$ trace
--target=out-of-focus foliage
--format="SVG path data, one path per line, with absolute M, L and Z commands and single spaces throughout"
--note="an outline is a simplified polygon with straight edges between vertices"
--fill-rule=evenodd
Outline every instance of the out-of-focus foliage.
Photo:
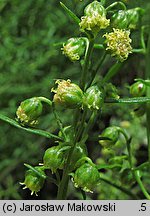
M 57 45 L 63 42 L 70 37 L 79 35 L 78 26 L 71 21 L 60 6 L 59 1 L 53 0 L 27 0 L 23 1 L 17 0 L 1 0 L 0 3 L 0 112 L 5 114 L 10 117 L 15 118 L 16 109 L 20 102 L 28 98 L 35 96 L 41 96 L 50 97 L 51 93 L 50 90 L 56 79 L 60 78 L 67 79 L 71 79 L 75 82 L 79 80 L 80 72 L 80 67 L 78 63 L 74 64 L 70 63 L 60 51 L 61 45 Z M 25 171 L 24 162 L 35 165 L 41 159 L 45 149 L 52 145 L 52 141 L 25 132 L 12 127 L 1 121 L 0 122 L 0 199 L 28 199 L 28 195 L 31 200 L 29 191 L 24 191 L 20 190 L 19 181 L 23 180 Z M 118 122 L 117 116 L 120 116 L 121 121 L 126 120 L 127 121 L 131 120 L 131 116 L 126 107 L 113 108 L 106 107 L 103 118 L 101 122 L 97 122 L 96 126 L 93 130 L 93 136 L 88 142 L 90 153 L 93 158 L 100 157 L 100 148 L 94 138 L 100 131 L 111 123 Z M 113 83 L 120 87 L 120 91 L 122 95 L 126 95 L 125 88 L 126 83 L 132 83 L 134 78 L 144 76 L 144 59 L 140 55 L 137 57 L 133 55 L 129 60 L 127 65 L 119 72 L 123 74 L 114 80 Z M 40 127 L 57 134 L 57 126 L 53 116 L 49 111 L 49 107 L 46 107 L 41 123 Z M 129 132 L 135 136 L 135 143 L 138 143 L 137 150 L 145 146 L 145 142 L 143 138 L 143 125 L 137 129 L 137 125 L 136 120 L 133 120 L 132 127 L 128 128 Z M 80 17 L 83 13 L 83 7 L 92 1 L 71 0 L 73 1 L 64 0 L 63 2 L 70 8 Z M 56 195 L 52 185 L 47 182 L 40 194 L 39 199 L 53 199 Z M 142 6 L 150 9 L 150 5 L 148 0 L 144 1 L 140 0 L 136 1 L 132 1 L 128 0 L 126 5 L 131 7 Z M 98 189 L 98 199 L 110 199 L 111 197 L 106 196 L 107 192 L 105 182 L 103 188 Z M 115 188 L 112 199 L 126 199 L 126 196 Z M 66 115 L 62 115 L 63 121 L 67 123 L 70 119 L 66 110 Z M 133 41 L 135 45 L 138 44 L 138 34 L 135 33 Z M 143 19 L 144 24 L 148 22 L 148 12 L 147 12 Z M 109 65 L 107 61 L 104 65 L 104 72 L 108 70 Z M 141 127 L 141 133 L 134 132 Z M 112 176 L 109 172 L 108 176 Z

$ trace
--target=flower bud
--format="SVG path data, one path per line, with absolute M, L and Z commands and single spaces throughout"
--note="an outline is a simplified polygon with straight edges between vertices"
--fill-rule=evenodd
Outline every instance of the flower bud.
M 131 29 L 136 29 L 141 17 L 144 13 L 144 9 L 140 8 L 141 7 L 137 7 L 132 9 L 127 10 L 128 24 L 128 28 Z
M 80 59 L 80 57 L 82 57 L 84 55 L 86 47 L 86 42 L 84 38 L 71 38 L 64 44 L 62 49 L 63 53 L 64 54 L 72 61 L 76 61 Z
M 113 28 L 122 29 L 136 29 L 137 27 L 138 21 L 139 23 L 140 18 L 144 11 L 143 9 L 138 7 L 139 8 L 135 8 L 127 10 L 120 10 L 118 11 L 112 16 L 111 21 L 111 25 Z
M 117 59 L 118 60 L 122 62 L 126 60 L 127 59 L 129 54 L 132 53 L 132 48 L 130 44 L 131 42 L 131 40 L 129 36 L 130 35 L 130 31 L 128 30 L 117 29 L 113 28 L 113 32 L 104 34 L 104 35 L 102 36 L 106 38 L 105 42 L 107 45 L 106 51 L 107 49 L 111 54 L 111 55 L 116 57 Z
M 66 80 L 58 80 L 55 82 L 59 85 L 58 86 L 56 90 L 52 89 L 53 92 L 55 92 L 54 98 L 53 100 L 56 105 L 62 106 L 64 107 L 73 109 L 74 108 L 81 107 L 82 105 L 83 97 L 83 93 L 79 86 L 73 83 L 72 84 L 70 80 L 64 81 Z
M 103 92 L 97 87 L 99 86 L 94 85 L 96 86 L 92 86 L 87 89 L 85 93 L 85 97 L 84 102 L 86 106 L 90 109 L 97 109 L 97 110 L 101 108 L 103 104 Z
M 19 184 L 24 185 L 26 186 L 22 189 L 26 189 L 27 188 L 31 190 L 31 194 L 32 196 L 35 192 L 36 196 L 38 191 L 39 192 L 43 186 L 44 184 L 45 179 L 42 176 L 43 175 L 44 177 L 45 174 L 41 167 L 37 167 L 39 166 L 33 168 L 38 171 L 41 175 L 41 177 L 39 174 L 30 169 L 27 172 L 26 170 L 25 178 L 24 182 Z
M 128 27 L 128 22 L 129 24 L 128 20 L 127 11 L 125 10 L 120 10 L 118 11 L 112 16 L 111 21 L 111 25 L 113 28 L 122 29 L 127 29 Z
M 120 97 L 118 94 L 118 89 L 111 83 L 106 83 L 104 87 L 105 96 L 106 98 L 110 98 L 119 99 Z
M 146 89 L 147 89 L 145 84 L 139 81 L 136 82 L 130 86 L 130 94 L 134 97 L 139 97 L 147 95 L 146 94 Z
M 101 5 L 101 3 L 97 1 L 94 1 L 88 5 L 87 6 L 84 11 L 84 15 L 86 16 L 81 17 L 81 21 L 79 25 L 80 25 L 81 31 L 86 31 L 84 30 L 90 31 L 95 35 L 102 29 L 106 29 L 109 24 L 110 20 L 106 19 L 106 12 L 105 8 Z
M 38 97 L 34 97 L 32 98 L 24 100 L 26 101 L 21 102 L 21 103 L 16 112 L 17 118 L 22 125 L 25 126 L 29 126 L 33 127 L 34 126 L 38 123 L 38 119 L 40 116 L 42 112 L 42 104 L 40 100 L 39 101 Z
M 45 152 L 43 159 L 43 163 L 45 168 L 47 169 L 51 169 L 52 173 L 55 173 L 57 169 L 61 169 L 63 165 L 64 160 L 63 153 L 64 152 L 60 151 L 60 147 L 58 146 L 54 146 L 52 147 L 47 149 Z
M 111 127 L 107 127 L 102 133 L 99 137 L 101 138 L 99 141 L 99 145 L 100 143 L 103 147 L 108 148 L 114 146 L 117 141 L 119 137 L 119 128 L 115 126 L 109 126 Z
M 77 169 L 74 175 L 74 186 L 78 188 L 79 187 L 83 190 L 87 192 L 93 192 L 94 187 L 99 183 L 100 174 L 99 173 L 97 169 L 93 166 L 87 163 L 84 164 Z

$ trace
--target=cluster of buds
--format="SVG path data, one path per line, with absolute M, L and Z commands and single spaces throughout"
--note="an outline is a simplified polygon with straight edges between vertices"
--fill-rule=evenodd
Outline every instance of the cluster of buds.
M 132 53 L 132 48 L 130 44 L 131 42 L 131 40 L 129 36 L 130 35 L 130 31 L 128 30 L 117 29 L 113 28 L 113 32 L 108 33 L 104 34 L 105 39 L 106 38 L 105 42 L 107 45 L 106 51 L 107 49 L 111 54 L 111 55 L 116 57 L 117 59 L 118 60 L 122 62 L 126 60 L 127 59 L 129 54 Z
M 72 179 L 74 183 L 74 185 L 76 188 L 80 188 L 84 191 L 86 192 L 90 192 L 92 193 L 95 186 L 99 183 L 100 179 L 100 174 L 95 166 L 88 163 L 85 163 L 79 167 L 75 172 L 73 176 L 73 179 Z
M 124 29 L 136 29 L 139 22 L 141 16 L 144 12 L 145 11 L 141 8 L 137 7 L 138 8 L 135 8 L 127 10 L 120 10 L 118 11 L 112 16 L 111 21 L 111 25 L 113 28 Z
M 84 94 L 82 90 L 81 90 L 79 86 L 73 83 L 72 84 L 70 80 L 64 81 L 66 80 L 57 80 L 56 82 L 58 85 L 57 89 L 52 89 L 52 90 L 55 94 L 53 100 L 53 102 L 57 105 L 61 106 L 68 108 L 81 108 L 85 106 L 89 109 L 93 110 L 97 110 L 101 108 L 103 103 L 103 91 L 98 88 L 99 87 L 95 85 L 88 88 Z
M 80 37 L 78 38 L 70 38 L 67 42 L 63 44 L 63 48 L 61 50 L 63 51 L 63 55 L 64 53 L 70 60 L 74 62 L 75 61 L 81 60 L 79 59 L 84 55 L 86 48 L 86 42 L 85 38 Z
M 106 18 L 106 11 L 105 9 L 100 2 L 96 1 L 94 1 L 88 5 L 87 6 L 84 10 L 84 15 L 85 16 L 81 17 L 81 21 L 79 25 L 80 25 L 81 31 L 90 31 L 95 36 L 101 29 L 105 29 L 106 28 L 109 26 L 110 20 Z

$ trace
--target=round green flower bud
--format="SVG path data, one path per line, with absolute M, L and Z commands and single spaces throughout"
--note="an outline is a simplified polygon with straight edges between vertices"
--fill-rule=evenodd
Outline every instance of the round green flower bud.
M 120 10 L 118 11 L 112 16 L 111 21 L 111 25 L 113 28 L 122 29 L 136 29 L 138 23 L 140 19 L 140 17 L 143 13 L 145 11 L 141 8 L 132 8 L 134 9 L 124 10 Z
M 63 166 L 64 159 L 63 155 L 64 156 L 62 151 L 61 151 L 59 146 L 54 146 L 52 147 L 47 149 L 45 152 L 43 159 L 43 164 L 46 169 L 51 169 L 52 173 L 55 173 L 57 169 L 61 169 Z
M 86 106 L 90 109 L 94 110 L 97 109 L 97 110 L 101 108 L 103 104 L 104 99 L 103 98 L 103 92 L 97 87 L 99 86 L 94 85 L 96 86 L 92 86 L 87 89 L 85 93 L 85 97 L 84 102 Z
M 109 126 L 111 127 L 107 127 L 102 133 L 99 137 L 103 138 L 100 140 L 99 141 L 99 145 L 100 143 L 103 147 L 108 148 L 114 146 L 117 141 L 119 137 L 119 131 L 118 127 L 114 126 Z
M 26 170 L 25 178 L 24 182 L 19 184 L 24 185 L 26 186 L 22 189 L 26 189 L 27 188 L 31 190 L 31 194 L 32 196 L 35 192 L 36 196 L 38 191 L 39 192 L 43 186 L 44 184 L 45 179 L 37 173 L 30 169 L 27 172 Z M 44 170 L 43 172 L 42 168 L 37 166 L 38 167 L 34 167 L 34 169 L 36 169 L 41 175 L 45 175 Z
M 130 94 L 134 97 L 139 97 L 147 95 L 146 94 L 146 90 L 147 88 L 145 84 L 139 81 L 136 82 L 130 86 Z
M 74 186 L 78 188 L 79 187 L 83 190 L 87 192 L 93 192 L 94 187 L 99 183 L 100 174 L 99 174 L 98 170 L 94 167 L 87 163 L 84 164 L 77 169 L 74 175 Z
M 143 9 L 139 7 L 135 8 L 127 10 L 128 24 L 128 28 L 131 29 L 136 29 L 141 17 L 144 13 L 144 9 Z
M 67 108 L 71 108 L 71 109 L 79 107 L 79 109 L 82 105 L 83 99 L 83 92 L 78 85 L 77 85 L 73 83 L 72 84 L 70 80 L 64 81 L 66 80 L 58 80 L 55 82 L 59 85 L 58 86 L 56 90 L 52 89 L 53 93 L 54 91 L 55 93 L 53 100 L 56 105 L 62 106 Z
M 87 16 L 92 16 L 93 14 L 97 15 L 98 14 L 102 16 L 105 16 L 106 14 L 106 10 L 105 9 L 100 2 L 96 1 L 93 1 L 93 2 L 87 5 L 84 10 L 84 14 Z
M 129 23 L 128 19 L 127 12 L 126 10 L 120 10 L 118 11 L 112 16 L 111 21 L 111 26 L 114 28 L 120 29 L 124 29 L 128 28 L 128 23 Z
M 38 97 L 34 97 L 32 98 L 24 100 L 26 101 L 21 102 L 21 103 L 16 112 L 17 118 L 22 125 L 25 126 L 30 126 L 32 127 L 36 125 L 37 123 L 38 125 L 38 119 L 40 116 L 42 112 L 42 104 L 40 100 L 39 101 Z
M 81 57 L 84 55 L 86 47 L 86 42 L 84 38 L 71 38 L 64 44 L 62 50 L 64 55 L 65 54 L 71 61 L 75 61 L 80 60 L 80 56 Z
M 92 32 L 94 36 L 102 29 L 106 29 L 109 24 L 110 20 L 106 19 L 106 12 L 105 8 L 101 5 L 101 3 L 97 1 L 94 1 L 88 5 L 87 6 L 84 11 L 84 15 L 86 16 L 81 17 L 81 22 L 79 24 L 82 32 L 83 31 L 90 31 Z

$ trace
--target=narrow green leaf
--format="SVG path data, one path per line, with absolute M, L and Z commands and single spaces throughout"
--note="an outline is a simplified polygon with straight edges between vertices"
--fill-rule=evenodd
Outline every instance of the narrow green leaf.
M 38 170 L 31 166 L 31 165 L 24 163 L 24 167 L 25 166 L 30 169 L 38 175 L 43 178 L 46 179 L 46 175 L 41 174 Z
M 61 140 L 61 138 L 55 135 L 43 130 L 38 129 L 28 128 L 22 126 L 16 121 L 8 117 L 1 114 L 0 115 L 0 120 L 4 121 L 10 124 L 15 127 L 20 128 L 18 129 L 22 129 L 28 132 L 33 133 L 38 135 L 43 136 L 47 138 L 54 138 L 60 140 Z
M 80 19 L 68 8 L 61 2 L 60 3 L 60 4 L 62 7 L 66 12 L 74 21 L 75 23 L 79 24 L 80 23 Z
M 111 99 L 113 98 L 109 99 L 107 99 L 106 98 L 105 103 L 119 103 L 126 104 L 124 103 L 129 104 L 144 103 L 150 102 L 150 97 L 137 97 L 133 98 L 129 98 L 117 99 Z

